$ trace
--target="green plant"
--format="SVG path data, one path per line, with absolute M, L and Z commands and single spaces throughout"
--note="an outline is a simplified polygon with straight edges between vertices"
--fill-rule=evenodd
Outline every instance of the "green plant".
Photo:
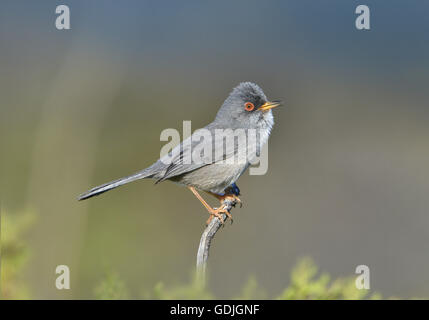
M 115 300 L 128 299 L 129 297 L 128 291 L 124 283 L 115 272 L 107 272 L 105 277 L 96 287 L 94 291 L 96 299 L 105 300 Z
M 164 299 L 168 300 L 179 299 L 214 299 L 213 293 L 210 293 L 204 283 L 199 280 L 195 273 L 190 283 L 166 287 L 162 282 L 158 283 L 153 290 L 152 294 L 147 295 L 147 297 L 155 299 Z
M 30 257 L 30 252 L 26 243 L 23 237 L 25 233 L 34 223 L 36 216 L 32 210 L 28 210 L 18 214 L 13 214 L 2 212 L 0 223 L 1 237 L 1 295 L 3 299 L 30 299 L 30 293 L 28 288 L 21 279 L 21 275 Z
M 1 238 L 1 295 L 3 299 L 30 299 L 30 290 L 22 280 L 21 275 L 31 255 L 24 237 L 26 231 L 34 224 L 35 218 L 34 212 L 28 210 L 18 214 L 2 213 L 0 222 Z M 276 299 L 286 299 L 290 300 L 301 299 L 380 299 L 380 295 L 376 293 L 370 293 L 366 290 L 358 290 L 355 285 L 355 276 L 332 279 L 328 273 L 320 273 L 315 263 L 309 258 L 304 258 L 292 269 L 289 284 Z M 215 299 L 214 294 L 193 274 L 190 282 L 186 283 L 166 286 L 163 282 L 159 282 L 149 293 L 145 294 L 143 298 L 160 299 Z M 116 272 L 109 271 L 94 289 L 94 295 L 96 299 L 128 299 L 130 295 L 125 284 Z M 251 276 L 238 294 L 233 298 L 238 299 L 264 299 L 269 298 L 264 289 L 260 287 L 255 277 Z
M 381 297 L 377 294 L 372 294 L 370 297 L 367 290 L 360 290 L 355 287 L 355 278 L 351 277 L 339 278 L 332 281 L 330 275 L 326 273 L 318 274 L 318 268 L 310 258 L 303 258 L 292 271 L 291 276 L 291 283 L 280 295 L 277 299 L 285 299 L 289 300 L 302 299 L 353 299 L 355 300 L 369 298 L 374 299 Z
M 324 299 L 328 300 L 343 299 L 381 299 L 380 295 L 376 293 L 371 294 L 366 290 L 358 290 L 355 285 L 355 276 L 333 279 L 326 273 L 319 273 L 318 268 L 311 258 L 304 258 L 299 261 L 292 271 L 289 286 L 277 297 L 273 297 L 276 299 L 299 300 L 308 299 Z M 145 298 L 162 299 L 212 299 L 216 297 L 194 276 L 189 284 L 184 284 L 166 287 L 163 283 L 156 284 L 152 294 L 146 295 Z M 259 285 L 255 277 L 251 276 L 235 299 L 265 299 L 269 298 L 264 290 Z

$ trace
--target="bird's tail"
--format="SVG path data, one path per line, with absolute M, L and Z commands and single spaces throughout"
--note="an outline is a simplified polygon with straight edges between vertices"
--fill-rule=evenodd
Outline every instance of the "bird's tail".
M 103 193 L 120 186 L 134 181 L 137 180 L 145 178 L 149 178 L 153 176 L 153 173 L 148 170 L 149 168 L 129 176 L 118 179 L 101 185 L 93 188 L 86 192 L 82 194 L 78 197 L 78 200 L 84 200 Z

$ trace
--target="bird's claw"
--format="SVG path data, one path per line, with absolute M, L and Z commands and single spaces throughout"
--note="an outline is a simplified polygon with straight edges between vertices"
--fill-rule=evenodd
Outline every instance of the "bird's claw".
M 243 204 L 241 200 L 237 195 L 233 194 L 231 194 L 227 195 L 224 199 L 224 200 L 228 199 L 228 198 L 232 200 L 234 208 L 237 203 L 240 205 L 240 209 L 243 205 Z
M 232 196 L 237 204 L 238 202 L 240 206 L 241 209 L 243 205 L 243 204 L 241 200 L 237 195 L 234 195 Z
M 222 213 L 226 214 L 230 219 L 231 220 L 231 224 L 233 223 L 233 219 L 231 214 L 226 208 L 225 210 L 225 206 L 222 206 L 222 207 L 210 210 L 210 216 L 206 223 L 208 225 L 214 217 L 217 217 L 223 226 L 224 224 L 224 219 L 222 215 Z

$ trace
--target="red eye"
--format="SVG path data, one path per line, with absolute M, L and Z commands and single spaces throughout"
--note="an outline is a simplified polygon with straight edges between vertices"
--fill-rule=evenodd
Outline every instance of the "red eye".
M 251 111 L 255 108 L 254 107 L 253 103 L 249 102 L 246 102 L 245 105 L 245 110 L 247 111 Z

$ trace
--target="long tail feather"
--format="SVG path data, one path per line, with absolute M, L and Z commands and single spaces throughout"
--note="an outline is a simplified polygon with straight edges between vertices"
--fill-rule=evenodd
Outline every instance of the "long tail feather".
M 78 197 L 78 200 L 84 200 L 101 194 L 110 190 L 131 182 L 137 180 L 145 178 L 149 178 L 154 174 L 148 173 L 148 170 L 144 170 L 142 171 L 137 173 L 129 176 L 112 181 L 96 187 L 91 189 L 88 191 L 82 194 Z

